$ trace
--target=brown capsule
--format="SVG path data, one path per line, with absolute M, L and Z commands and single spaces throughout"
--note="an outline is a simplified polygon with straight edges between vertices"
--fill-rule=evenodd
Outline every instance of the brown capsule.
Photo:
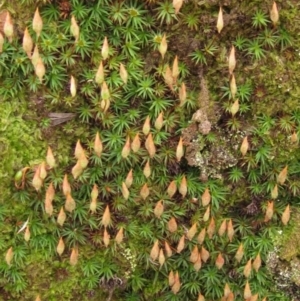
M 231 292 L 230 288 L 228 284 L 229 283 L 226 283 L 224 289 L 224 297 L 227 298 Z
M 33 30 L 36 32 L 37 36 L 38 37 L 39 37 L 43 27 L 43 22 L 39 12 L 39 10 L 37 7 L 36 9 L 33 20 L 32 25 Z
M 205 222 L 209 220 L 210 214 L 210 206 L 208 206 L 205 213 L 204 212 L 203 221 L 205 221 Z
M 165 262 L 165 258 L 164 254 L 163 249 L 160 249 L 158 259 L 158 261 L 161 267 Z
M 147 150 L 149 154 L 150 158 L 153 158 L 156 152 L 156 148 L 154 143 L 153 138 L 151 133 L 150 132 L 145 142 L 145 147 Z
M 82 153 L 79 159 L 78 158 L 78 163 L 79 163 L 82 169 L 85 169 L 86 168 L 88 164 L 88 160 L 85 154 L 86 153 Z
M 118 232 L 115 238 L 115 240 L 117 244 L 121 244 L 123 242 L 124 236 L 124 232 L 123 227 L 121 227 Z
M 175 277 L 175 281 L 172 287 L 171 288 L 172 292 L 175 294 L 177 294 L 179 292 L 181 285 L 178 272 L 176 272 Z
M 108 246 L 110 242 L 110 237 L 109 233 L 108 233 L 106 228 L 105 227 L 103 238 L 103 240 L 105 247 L 109 247 Z
M 264 221 L 267 222 L 270 220 L 271 220 L 272 217 L 274 212 L 274 202 L 272 201 L 268 201 L 267 205 L 266 214 L 265 212 L 265 217 Z
M 57 246 L 56 250 L 59 255 L 61 256 L 64 251 L 65 247 L 65 245 L 62 237 L 61 236 Z
M 164 206 L 162 202 L 162 200 L 161 200 L 159 201 L 158 201 L 154 209 L 154 214 L 157 218 L 161 219 L 160 218 L 164 211 Z
M 199 250 L 197 245 L 195 245 L 191 253 L 189 260 L 193 263 L 194 263 L 198 260 L 199 254 Z
M 183 82 L 182 81 L 181 87 L 179 89 L 179 97 L 180 103 L 179 105 L 180 107 L 184 105 L 186 101 L 187 96 L 186 87 L 185 83 Z
M 71 187 L 69 183 L 67 174 L 65 174 L 62 186 L 63 194 L 66 196 L 71 193 Z
M 139 137 L 139 133 L 137 133 L 134 138 L 131 144 L 131 148 L 134 153 L 138 152 L 140 148 L 141 144 L 140 138 Z
M 187 181 L 185 175 L 183 175 L 180 185 L 179 189 L 179 193 L 181 194 L 184 199 L 187 193 L 187 187 L 188 189 Z
M 298 141 L 298 136 L 296 132 L 294 131 L 290 138 L 292 143 L 297 143 Z
M 167 257 L 171 257 L 173 253 L 171 248 L 167 241 L 165 241 L 165 249 L 166 255 Z
M 177 82 L 177 78 L 179 75 L 178 59 L 178 57 L 176 54 L 174 61 L 173 60 L 172 71 L 172 76 L 175 84 Z
M 227 227 L 227 223 L 226 220 L 222 220 L 224 221 L 222 222 L 218 231 L 219 236 L 223 236 L 226 231 Z
M 96 212 L 97 208 L 97 199 L 92 199 L 90 205 L 89 210 L 90 208 L 91 213 L 94 214 Z
M 236 82 L 234 74 L 232 74 L 230 82 L 230 87 L 231 95 L 232 99 L 235 99 L 235 96 L 237 92 L 237 89 Z
M 163 112 L 161 112 L 158 116 L 156 120 L 155 121 L 154 127 L 159 131 L 160 129 L 161 131 L 161 129 L 163 125 Z
M 51 147 L 48 147 L 46 158 L 46 162 L 50 168 L 54 168 L 56 164 L 55 159 L 53 155 L 53 153 Z
M 65 210 L 69 212 L 73 212 L 71 211 L 75 210 L 76 206 L 76 204 L 74 200 L 71 195 L 72 194 L 68 194 L 66 198 L 65 206 Z
M 31 37 L 27 27 L 26 28 L 24 32 L 23 39 L 23 43 L 22 45 L 23 49 L 29 58 L 31 59 L 31 55 L 33 47 L 33 41 Z
M 78 262 L 79 253 L 78 251 L 78 247 L 74 247 L 73 249 L 72 247 L 72 251 L 70 257 L 70 264 L 73 266 L 77 264 Z
M 242 157 L 243 155 L 244 157 L 247 152 L 249 147 L 248 138 L 249 137 L 245 136 L 241 145 L 240 150 L 242 154 Z
M 202 261 L 206 263 L 208 259 L 210 256 L 209 250 L 208 252 L 202 245 L 201 250 L 201 257 Z
M 99 157 L 101 157 L 102 151 L 103 151 L 103 147 L 102 142 L 100 138 L 99 132 L 97 132 L 95 137 L 94 146 L 94 150 L 95 154 Z
M 79 159 L 82 155 L 83 153 L 84 155 L 84 150 L 81 144 L 80 140 L 77 140 L 77 142 L 75 148 L 74 154 L 76 159 Z
M 278 176 L 277 181 L 279 184 L 283 185 L 286 180 L 287 176 L 288 168 L 288 166 L 285 166 L 281 171 Z
M 143 172 L 144 176 L 147 178 L 149 178 L 151 174 L 151 169 L 149 159 L 148 159 L 144 167 Z
M 44 180 L 46 178 L 47 174 L 45 163 L 44 161 L 39 165 L 40 169 L 40 173 L 39 175 L 42 180 Z
M 167 84 L 171 91 L 175 90 L 173 88 L 173 86 L 174 80 L 172 74 L 172 72 L 169 66 L 167 64 L 166 70 L 165 68 L 164 79 L 166 84 Z
M 123 182 L 122 183 L 122 194 L 125 200 L 128 200 L 129 196 L 129 194 L 130 194 L 126 184 Z
M 140 191 L 140 195 L 144 201 L 149 195 L 150 193 L 150 191 L 148 187 L 146 182 L 141 189 Z
M 249 283 L 247 280 L 244 291 L 244 299 L 246 299 L 246 300 L 250 298 L 251 298 L 252 295 Z
M 73 98 L 76 96 L 77 92 L 77 88 L 75 79 L 73 75 L 71 75 L 70 84 L 70 93 Z
M 3 51 L 3 49 L 4 41 L 5 41 L 3 36 L 1 32 L 0 33 L 0 53 L 4 52 Z
M 168 282 L 170 287 L 172 287 L 174 285 L 175 281 L 175 276 L 173 271 L 171 270 L 168 276 Z
M 243 245 L 242 242 L 239 246 L 239 247 L 235 255 L 235 259 L 239 262 L 242 260 L 244 253 Z
M 127 158 L 129 156 L 131 148 L 130 145 L 130 139 L 131 138 L 127 137 L 126 141 L 121 153 L 122 158 Z
M 220 33 L 222 30 L 224 25 L 223 16 L 223 12 L 221 7 L 220 7 L 218 16 L 217 21 L 217 27 L 216 25 L 218 33 Z
M 202 266 L 201 254 L 199 252 L 198 257 L 198 259 L 196 261 L 193 265 L 194 268 L 197 273 L 201 268 Z
M 24 235 L 24 239 L 27 243 L 30 239 L 31 234 L 28 226 L 27 225 Z
M 54 187 L 52 182 L 51 182 L 48 187 L 46 191 L 46 197 L 45 195 L 46 200 L 50 202 L 51 204 L 55 196 L 55 192 Z
M 45 210 L 46 214 L 49 214 L 47 215 L 52 216 L 53 212 L 53 206 L 51 201 L 50 203 L 50 201 L 46 199 L 45 202 Z
M 128 80 L 128 73 L 125 67 L 122 63 L 120 63 L 120 67 L 119 72 L 121 78 L 124 84 L 126 85 Z
M 210 221 L 209 226 L 207 228 L 207 232 L 209 239 L 213 239 L 212 238 L 215 232 L 215 222 L 213 216 Z
M 261 258 L 259 253 L 258 253 L 254 261 L 253 260 L 253 265 L 252 265 L 254 270 L 257 272 L 258 272 L 258 271 L 261 266 Z
M 271 11 L 270 12 L 270 17 L 272 22 L 274 26 L 274 28 L 277 24 L 279 20 L 279 14 L 276 2 L 274 0 Z
M 71 19 L 71 25 L 70 29 L 71 33 L 75 38 L 75 42 L 77 42 L 79 40 L 80 30 L 80 29 L 74 16 L 72 16 Z
M 99 192 L 96 184 L 95 183 L 91 192 L 91 198 L 92 200 L 96 200 L 98 198 Z
M 183 0 L 173 0 L 173 3 L 172 3 L 175 10 L 175 14 L 178 14 L 183 4 Z
M 203 295 L 201 294 L 199 294 L 197 301 L 205 301 L 205 299 Z
M 226 300 L 227 301 L 234 301 L 235 299 L 233 292 L 230 292 Z
M 33 53 L 31 59 L 32 65 L 33 63 L 34 68 L 36 68 L 36 66 L 40 57 L 38 46 L 39 45 L 35 45 Z
M 229 56 L 228 61 L 229 73 L 232 74 L 236 66 L 235 50 L 235 48 L 236 47 L 232 46 Z
M 215 264 L 217 268 L 217 269 L 221 269 L 223 266 L 225 262 L 225 261 L 221 253 L 219 253 L 217 258 L 216 259 Z
M 79 160 L 78 160 L 76 164 L 73 167 L 71 172 L 74 178 L 75 179 L 76 179 L 82 174 L 83 170 L 83 168 Z
M 276 199 L 278 196 L 278 186 L 276 183 L 275 185 L 271 191 L 271 197 L 272 199 Z
M 37 301 L 41 301 L 40 295 L 37 295 L 36 299 L 34 300 Z
M 206 229 L 204 227 L 200 232 L 197 238 L 197 242 L 201 245 L 203 242 L 205 238 L 206 233 Z
M 251 296 L 250 301 L 257 301 L 258 299 L 258 293 L 256 294 Z
M 181 253 L 182 249 L 183 250 L 185 246 L 185 237 L 183 234 L 179 241 L 177 247 L 177 253 Z
M 191 228 L 190 228 L 186 234 L 187 238 L 190 240 L 192 240 L 195 235 L 197 231 L 197 223 L 194 223 Z
M 239 101 L 237 98 L 234 103 L 232 105 L 230 110 L 233 117 L 234 117 L 239 110 Z
M 159 46 L 158 49 L 162 57 L 163 59 L 165 54 L 166 54 L 168 46 L 166 38 L 166 34 L 164 34 L 162 38 Z
M 102 85 L 105 79 L 105 75 L 104 71 L 103 62 L 101 61 L 97 70 L 95 77 L 95 81 L 98 85 Z
M 133 182 L 133 170 L 131 169 L 128 173 L 126 178 L 125 180 L 125 184 L 127 188 L 130 188 Z
M 209 204 L 211 200 L 211 196 L 209 190 L 209 188 L 207 187 L 202 195 L 201 200 L 202 200 L 202 204 L 203 206 L 207 206 Z
M 231 218 L 228 222 L 227 227 L 227 235 L 229 239 L 229 240 L 231 243 L 234 235 L 234 230 L 232 222 L 232 220 Z
M 38 191 L 40 190 L 43 184 L 43 181 L 40 176 L 40 166 L 38 166 L 35 172 L 32 182 L 33 187 Z
M 171 198 L 173 197 L 177 190 L 177 187 L 175 181 L 173 180 L 169 185 L 167 189 L 168 196 Z
M 183 142 L 182 137 L 180 137 L 178 145 L 177 144 L 176 155 L 177 161 L 179 162 L 184 155 L 184 153 Z
M 252 270 L 252 262 L 250 258 L 244 268 L 243 273 L 246 278 L 249 278 L 250 275 Z
M 108 58 L 109 54 L 109 46 L 107 37 L 105 37 L 104 40 L 101 52 L 101 54 L 104 60 L 106 60 Z
M 64 226 L 63 225 L 66 219 L 66 215 L 64 211 L 64 209 L 65 208 L 61 207 L 59 214 L 57 218 L 57 222 L 60 226 Z
M 168 223 L 168 229 L 171 233 L 172 231 L 172 233 L 177 231 L 177 223 L 175 218 L 173 216 Z
M 159 242 L 157 239 L 154 243 L 150 253 L 150 258 L 154 261 L 158 258 L 159 254 L 159 250 L 160 250 L 159 246 Z
M 11 265 L 11 261 L 12 261 L 14 254 L 13 249 L 11 246 L 7 251 L 5 256 L 5 260 L 6 262 L 9 266 Z
M 104 80 L 101 86 L 101 99 L 104 100 L 104 106 L 102 106 L 102 108 L 105 112 L 107 110 L 109 106 L 107 101 L 109 101 L 110 97 L 110 93 L 107 85 L 105 81 Z
M 102 218 L 102 222 L 101 222 L 102 224 L 105 228 L 111 224 L 111 217 L 110 213 L 109 206 L 107 205 L 103 215 Z
M 290 207 L 288 204 L 284 211 L 281 218 L 283 224 L 286 225 L 287 225 L 288 221 L 289 223 L 290 215 Z
M 147 116 L 144 123 L 142 131 L 143 131 L 144 135 L 148 135 L 150 131 L 150 118 L 151 117 Z
M 5 23 L 4 21 L 3 31 L 5 35 L 9 40 L 9 42 L 12 42 L 12 38 L 14 34 L 14 29 L 13 24 L 10 13 L 8 11 L 6 14 Z

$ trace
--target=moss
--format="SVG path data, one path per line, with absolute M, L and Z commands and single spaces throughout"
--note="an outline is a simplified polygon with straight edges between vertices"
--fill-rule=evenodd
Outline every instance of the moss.
M 12 180 L 14 178 L 14 174 L 19 170 L 27 166 L 34 164 L 34 161 L 43 158 L 45 146 L 45 142 L 42 141 L 41 132 L 36 122 L 30 119 L 32 118 L 33 114 L 26 114 L 27 107 L 25 104 L 17 100 L 13 100 L 9 102 L 0 102 L 0 117 L 1 121 L 0 128 L 1 135 L 0 144 L 0 152 L 1 158 L 0 167 L 1 171 L 0 176 L 0 186 L 1 192 L 0 202 L 4 202 L 8 197 L 10 193 L 9 187 L 13 185 Z M 29 118 L 26 121 L 25 118 Z
M 274 301 L 286 301 L 286 297 L 273 287 L 273 279 L 263 266 L 273 247 L 271 234 L 281 228 L 280 217 L 287 203 L 298 207 L 300 154 L 290 138 L 293 132 L 299 132 L 300 115 L 297 110 L 299 95 L 299 50 L 297 1 L 277 1 L 280 8 L 280 24 L 274 29 L 269 19 L 269 5 L 260 1 L 222 1 L 225 27 L 219 35 L 216 30 L 216 20 L 219 10 L 219 1 L 185 1 L 179 14 L 175 15 L 171 1 L 91 1 L 85 0 L 43 1 L 24 0 L 20 1 L 4 1 L 4 7 L 12 12 L 16 27 L 16 37 L 12 43 L 4 42 L 4 52 L 0 55 L 1 71 L 1 116 L 3 137 L 0 143 L 2 185 L 5 192 L 0 209 L 0 249 L 3 254 L 13 245 L 15 256 L 12 266 L 0 261 L 0 286 L 6 299 L 31 300 L 39 293 L 46 300 L 176 300 L 197 300 L 200 291 L 209 301 L 222 299 L 225 282 L 229 284 L 236 296 L 242 295 L 245 283 L 242 271 L 247 261 L 260 253 L 264 263 L 258 274 L 253 272 L 249 280 L 253 292 Z M 212 238 L 205 237 L 203 245 L 210 253 L 210 258 L 197 273 L 189 259 L 191 251 L 199 246 L 196 238 L 186 239 L 184 251 L 176 252 L 178 242 L 194 223 L 199 231 L 214 228 Z M 22 32 L 27 24 L 46 66 L 46 74 L 42 85 L 37 81 L 31 62 L 21 48 Z M 109 57 L 103 61 L 105 78 L 111 97 L 110 107 L 105 110 L 101 107 L 101 87 L 95 83 L 95 74 L 101 60 L 101 48 L 105 36 L 110 43 Z M 43 186 L 37 193 L 31 184 L 37 163 L 45 159 L 47 144 L 51 146 L 58 164 L 56 168 L 49 170 Z M 233 99 L 229 86 L 230 79 L 227 56 L 233 44 L 236 48 L 237 65 L 235 71 L 240 109 L 233 118 L 230 113 Z M 282 249 L 283 256 L 291 261 L 294 281 L 298 283 L 296 255 L 300 247 L 290 239 L 298 225 L 294 222 L 284 230 L 282 245 L 289 245 L 288 250 Z M 57 216 L 66 199 L 61 187 L 64 173 L 68 174 L 76 209 L 69 214 L 62 228 L 56 222 Z M 79 138 L 89 162 L 81 175 L 75 179 L 70 173 L 75 164 L 74 147 Z M 162 128 L 151 126 L 151 133 L 156 147 L 155 155 L 149 154 L 149 140 L 141 133 L 146 116 L 150 117 L 152 126 L 161 112 L 165 118 Z M 43 32 L 38 40 L 31 27 L 34 4 L 39 6 L 44 22 Z M 160 263 L 166 254 L 165 241 L 172 247 L 173 255 L 162 264 L 149 259 L 151 248 L 155 240 L 159 240 Z M 176 54 L 179 60 L 179 74 L 171 87 L 163 81 L 167 65 L 172 66 Z M 279 190 L 272 218 L 268 223 L 264 222 L 267 201 L 276 182 Z M 132 140 L 140 131 L 141 149 L 125 158 L 123 148 L 128 137 Z M 24 189 L 14 189 L 12 174 L 27 165 L 32 167 L 25 176 Z M 74 119 L 54 127 L 49 126 L 49 113 L 71 113 Z M 53 216 L 47 216 L 45 199 L 46 191 L 52 181 L 56 192 L 53 202 Z M 106 229 L 111 237 L 109 245 L 104 247 L 103 210 L 109 206 L 112 222 Z M 168 273 L 179 271 L 181 290 L 175 296 L 168 285 Z M 232 221 L 235 232 L 232 238 L 216 234 L 223 221 Z M 97 210 L 92 215 L 89 209 L 91 191 L 96 183 L 99 190 Z M 17 231 L 28 218 L 32 237 L 27 244 Z M 94 154 L 93 146 L 96 132 L 100 133 L 104 148 L 101 159 Z M 80 27 L 79 41 L 75 42 L 70 33 L 70 16 L 75 17 Z M 122 187 L 130 168 L 134 174 L 129 196 L 125 198 Z M 158 51 L 159 40 L 165 32 L 168 40 L 168 51 L 163 59 Z M 62 257 L 56 256 L 55 249 L 60 236 L 66 241 L 66 250 Z M 79 246 L 79 263 L 70 267 L 69 256 L 74 246 Z M 245 255 L 239 265 L 233 257 L 242 242 L 245 247 Z M 121 248 L 113 240 L 120 227 L 124 228 L 125 237 Z M 261 10 L 267 25 L 255 26 L 252 17 Z M 247 134 L 250 145 L 246 154 L 242 157 L 239 150 L 242 140 Z M 126 86 L 119 75 L 120 62 L 126 66 L 129 76 Z M 188 90 L 184 105 L 179 105 L 179 90 L 184 82 Z M 70 97 L 69 78 L 76 76 L 77 96 Z M 215 261 L 218 253 L 223 253 L 226 262 L 220 271 L 216 269 Z M 285 183 L 277 183 L 278 173 L 288 165 L 288 174 Z M 165 210 L 159 220 L 153 212 L 159 199 Z M 170 219 L 175 218 L 179 229 L 173 234 L 167 229 Z M 211 195 L 209 211 L 202 204 L 203 192 Z M 140 190 L 147 183 L 151 195 L 141 200 Z M 142 172 L 146 162 L 150 162 L 152 172 L 149 178 Z M 180 190 L 171 196 L 168 190 L 170 183 Z M 181 158 L 180 135 L 185 149 L 185 158 Z M 206 212 L 211 213 L 208 222 L 203 217 Z M 260 49 L 255 54 L 254 45 Z

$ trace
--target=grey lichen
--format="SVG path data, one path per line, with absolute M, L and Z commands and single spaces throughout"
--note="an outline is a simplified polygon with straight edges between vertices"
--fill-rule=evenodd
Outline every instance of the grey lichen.
M 275 246 L 274 251 L 269 254 L 267 261 L 267 266 L 270 271 L 273 275 L 276 284 L 279 289 L 284 291 L 290 295 L 292 301 L 300 301 L 300 259 L 298 258 L 300 254 L 300 244 L 299 240 L 300 226 L 299 220 L 300 218 L 300 214 L 294 207 L 293 212 L 292 219 L 289 226 L 282 231 L 278 231 L 276 236 L 273 237 L 273 241 Z

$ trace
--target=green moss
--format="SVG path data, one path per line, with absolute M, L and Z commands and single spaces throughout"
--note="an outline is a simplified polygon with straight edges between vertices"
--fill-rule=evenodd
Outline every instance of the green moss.
M 259 252 L 264 263 L 258 273 L 253 272 L 249 280 L 252 292 L 273 301 L 288 299 L 274 288 L 272 276 L 265 269 L 266 260 L 273 248 L 272 234 L 281 229 L 281 215 L 286 205 L 298 206 L 300 159 L 297 143 L 292 142 L 291 135 L 300 131 L 299 94 L 299 45 L 296 1 L 279 2 L 280 24 L 273 28 L 269 19 L 269 6 L 258 1 L 235 1 L 223 3 L 224 27 L 219 35 L 215 27 L 220 3 L 214 0 L 184 2 L 179 14 L 175 15 L 171 2 L 149 1 L 72 0 L 61 2 L 23 0 L 19 1 L 4 1 L 3 7 L 12 13 L 16 30 L 13 42 L 5 41 L 0 58 L 1 72 L 0 137 L 0 188 L 2 192 L 0 208 L 0 251 L 4 255 L 11 246 L 14 254 L 11 267 L 4 261 L 0 262 L 0 286 L 5 299 L 32 300 L 39 294 L 46 300 L 178 300 L 196 300 L 200 292 L 209 300 L 220 300 L 227 282 L 236 296 L 242 295 L 246 280 L 243 276 L 243 269 L 249 259 L 254 259 Z M 21 42 L 25 24 L 38 47 L 47 71 L 42 84 L 37 80 L 32 64 L 22 49 Z M 209 259 L 197 273 L 190 261 L 191 251 L 199 245 L 196 238 L 202 229 L 211 230 L 215 222 L 214 234 L 204 239 L 203 245 L 210 253 Z M 57 163 L 56 168 L 47 168 L 47 176 L 40 190 L 35 192 L 32 182 L 38 164 L 44 160 L 48 144 L 52 147 Z M 232 44 L 236 47 L 237 66 L 234 71 L 240 107 L 234 118 L 229 111 L 233 103 L 227 57 Z M 63 226 L 57 224 L 56 219 L 66 200 L 62 187 L 64 174 L 68 174 L 76 209 L 69 213 Z M 282 248 L 283 255 L 294 261 L 294 271 L 299 264 L 291 258 L 299 252 L 299 246 L 290 239 L 299 230 L 295 221 L 284 230 L 282 245 L 289 245 L 288 251 Z M 74 149 L 79 138 L 89 163 L 76 179 L 71 175 L 75 163 Z M 110 108 L 103 108 L 103 86 L 95 84 L 95 76 L 101 59 L 110 96 Z M 38 39 L 31 27 L 34 4 L 38 5 L 44 22 L 42 34 Z M 172 87 L 165 82 L 164 76 L 168 66 L 172 67 L 176 54 L 179 60 L 179 73 Z M 128 136 L 131 140 L 140 132 L 141 148 L 125 158 L 123 149 Z M 156 149 L 155 156 L 149 153 L 149 141 L 142 131 L 146 116 L 150 117 L 152 135 Z M 233 239 L 216 234 L 223 220 L 232 220 L 235 232 Z M 182 286 L 177 294 L 173 294 L 168 284 L 169 271 L 178 271 Z M 265 223 L 267 205 L 276 182 L 279 194 L 275 201 L 272 219 Z M 51 182 L 55 189 L 52 217 L 46 213 L 45 195 Z M 52 113 L 71 113 L 74 118 L 55 126 L 50 126 Z M 110 243 L 105 247 L 103 220 L 104 208 L 110 208 L 111 222 L 106 230 L 110 236 Z M 96 213 L 90 213 L 91 191 L 96 183 L 99 191 Z M 93 148 L 95 136 L 99 132 L 104 148 L 101 158 L 95 155 Z M 201 204 L 204 191 L 210 192 L 210 219 L 202 220 L 207 208 Z M 70 32 L 70 16 L 75 18 L 81 30 L 77 43 Z M 127 198 L 121 186 L 132 168 L 133 182 Z M 163 59 L 157 50 L 164 32 L 167 36 L 168 50 Z M 30 242 L 26 242 L 18 230 L 27 219 L 31 234 Z M 159 240 L 160 262 L 148 258 L 155 240 Z M 68 262 L 74 246 L 79 247 L 79 263 L 73 267 Z M 61 258 L 54 252 L 61 236 L 67 246 Z M 128 70 L 128 82 L 124 85 L 118 71 L 121 62 Z M 105 36 L 109 43 L 109 57 L 103 60 L 101 50 Z M 71 75 L 76 78 L 77 87 L 76 96 L 71 97 L 69 84 Z M 249 149 L 243 157 L 240 153 L 240 143 L 248 135 Z M 287 179 L 281 184 L 277 183 L 278 173 L 288 165 Z M 243 243 L 245 254 L 240 264 L 234 259 L 237 250 Z M 113 239 L 122 226 L 125 234 L 121 247 Z M 224 256 L 225 264 L 220 270 L 214 265 L 219 252 Z M 178 230 L 171 234 L 168 224 L 172 217 L 177 220 Z M 184 83 L 187 91 L 186 102 L 180 104 L 179 95 Z M 164 125 L 159 129 L 153 125 L 161 112 L 164 117 Z M 194 238 L 188 239 L 187 233 L 195 222 L 198 230 Z M 182 135 L 186 155 L 182 158 L 177 147 Z M 157 219 L 156 207 L 159 199 L 164 206 L 164 213 Z M 165 241 L 171 246 L 173 255 L 162 263 L 166 252 Z M 152 174 L 148 178 L 142 170 L 149 160 Z M 141 198 L 141 190 L 145 183 L 150 190 L 149 196 Z M 180 252 L 176 252 L 179 241 L 185 235 L 185 248 Z M 15 189 L 13 181 L 15 172 L 23 188 Z M 26 166 L 30 167 L 23 180 L 19 171 Z M 171 196 L 169 184 L 181 189 Z M 184 179 L 188 182 L 185 194 Z
M 10 193 L 10 188 L 13 184 L 14 173 L 26 166 L 32 165 L 34 161 L 43 158 L 45 150 L 45 142 L 42 141 L 41 132 L 36 122 L 30 119 L 35 115 L 31 114 L 26 115 L 27 106 L 17 100 L 12 100 L 9 102 L 0 102 L 0 117 L 1 121 L 0 128 L 1 135 L 0 148 L 1 161 L 0 166 L 1 173 L 0 174 L 1 189 L 2 193 L 0 198 L 1 202 L 6 201 Z

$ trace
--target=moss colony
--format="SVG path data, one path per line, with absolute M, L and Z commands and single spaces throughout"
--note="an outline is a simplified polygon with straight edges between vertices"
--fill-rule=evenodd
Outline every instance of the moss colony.
M 2 257 L 0 264 L 0 300 L 107 300 L 207 301 L 258 300 L 278 301 L 299 300 L 297 286 L 300 282 L 297 272 L 299 249 L 297 223 L 300 183 L 300 155 L 298 141 L 300 132 L 299 15 L 299 1 L 223 0 L 183 1 L 39 0 L 2 1 L 0 17 L 1 134 L 0 143 L 1 162 L 0 183 L 0 246 Z M 287 277 L 280 271 L 277 256 L 281 256 L 292 271 Z M 288 244 L 294 247 L 284 251 Z

